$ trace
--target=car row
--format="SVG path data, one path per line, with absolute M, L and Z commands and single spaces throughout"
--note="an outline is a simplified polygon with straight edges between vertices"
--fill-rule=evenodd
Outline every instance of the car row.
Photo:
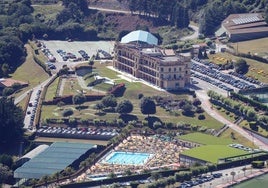
M 83 138 L 110 138 L 119 134 L 117 129 L 99 128 L 76 128 L 66 127 L 68 128 L 60 127 L 52 127 L 42 126 L 36 131 L 37 133 L 37 135 L 42 136 L 61 137 L 68 138 L 66 137 Z
M 233 71 L 232 71 L 230 72 L 229 73 L 229 74 L 239 78 L 243 80 L 245 80 L 254 84 L 260 85 L 261 87 L 262 83 L 261 82 L 250 77 L 248 77 L 246 76 Z
M 111 59 L 112 57 L 109 53 L 101 49 L 99 49 L 98 52 L 99 53 L 103 56 L 104 59 Z
M 206 77 L 210 77 L 219 81 L 224 82 L 231 85 L 236 88 L 241 89 L 252 89 L 256 88 L 256 86 L 252 84 L 250 84 L 246 82 L 239 79 L 237 79 L 231 76 L 232 75 L 225 74 L 221 72 L 197 63 L 195 63 L 193 62 L 192 66 L 192 70 L 193 70 L 202 74 L 206 76 Z
M 226 91 L 229 91 L 230 92 L 235 90 L 225 85 L 221 82 L 215 80 L 201 74 L 196 73 L 192 71 L 191 74 L 191 76 L 198 78 L 207 82 Z
M 228 146 L 232 147 L 246 151 L 251 152 L 252 152 L 261 151 L 257 149 L 257 150 L 244 146 L 240 144 L 231 144 Z
M 66 52 L 60 49 L 58 49 L 57 52 L 62 58 L 63 61 L 67 61 L 69 59 L 76 59 L 76 58 L 75 54 L 74 54 L 70 52 Z
M 42 51 L 43 52 L 50 62 L 55 62 L 56 60 L 56 59 L 50 51 L 50 50 L 46 48 L 42 48 L 41 52 Z
M 56 66 L 51 62 L 49 61 L 45 63 L 49 69 L 56 69 Z
M 195 186 L 200 185 L 206 182 L 212 181 L 214 178 L 218 178 L 222 177 L 222 173 L 213 173 L 215 174 L 207 175 L 199 176 L 190 181 L 186 181 L 182 183 L 181 182 L 180 188 L 186 188 Z
M 33 130 L 33 125 L 34 121 L 37 108 L 41 92 L 41 90 L 37 90 L 36 96 L 33 102 L 30 102 L 29 105 L 27 113 L 28 114 L 30 115 L 30 120 L 28 129 L 31 130 Z

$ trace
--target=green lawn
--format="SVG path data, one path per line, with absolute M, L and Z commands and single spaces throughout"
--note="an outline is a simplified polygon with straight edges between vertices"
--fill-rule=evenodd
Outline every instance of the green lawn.
M 204 146 L 198 147 L 188 150 L 183 151 L 182 154 L 188 156 L 195 158 L 196 158 L 209 162 L 216 164 L 217 164 L 219 159 L 224 158 L 233 157 L 246 154 L 250 154 L 249 153 L 243 150 L 238 149 L 230 147 L 226 145 L 206 145 L 208 146 Z
M 46 101 L 51 100 L 56 96 L 56 93 L 59 81 L 60 80 L 58 76 L 54 81 L 54 82 L 51 83 L 47 90 L 45 99 Z
M 24 88 L 19 92 L 14 95 L 17 96 L 18 96 L 24 92 L 38 85 L 39 83 L 44 81 L 49 78 L 48 74 L 36 63 L 35 63 L 33 59 L 32 48 L 29 46 L 31 45 L 26 44 L 27 56 L 25 62 L 19 67 L 16 70 L 13 74 L 10 74 L 10 77 L 13 79 L 22 81 L 27 82 L 29 82 L 29 86 L 25 88 Z
M 259 39 L 244 41 L 236 43 L 231 43 L 231 44 L 236 50 L 238 47 L 238 51 L 247 54 L 249 51 L 252 54 L 256 54 L 261 56 L 268 55 L 268 53 L 266 49 L 268 48 L 268 37 Z M 249 47 L 250 45 L 250 49 Z
M 235 131 L 230 128 L 229 128 L 223 132 L 219 137 L 223 139 L 231 139 L 231 135 L 232 133 L 235 139 L 234 138 L 233 142 L 242 144 L 243 145 L 247 147 L 253 148 L 257 148 L 253 143 L 253 142 L 247 139 L 242 135 L 239 133 Z
M 207 134 L 199 133 L 192 133 L 190 134 L 179 136 L 179 139 L 189 141 L 206 145 L 227 145 L 232 143 L 232 139 L 228 138 L 221 138 L 213 136 Z
M 137 95 L 142 94 L 145 96 L 154 96 L 171 97 L 175 100 L 186 99 L 192 98 L 188 95 L 178 95 L 163 91 L 156 90 L 151 87 L 138 82 L 128 82 L 122 79 L 116 80 L 120 77 L 117 76 L 118 73 L 106 67 L 107 65 L 111 66 L 111 64 L 101 64 L 95 61 L 94 68 L 94 72 L 97 71 L 100 76 L 107 77 L 113 79 L 118 83 L 125 82 L 126 89 L 123 96 L 117 98 L 118 102 L 122 100 L 126 99 L 130 100 L 133 104 L 134 108 L 131 114 L 138 119 L 142 121 L 148 116 L 141 114 L 140 107 L 140 100 Z M 182 122 L 187 123 L 198 126 L 204 126 L 208 128 L 218 129 L 224 126 L 212 117 L 205 113 L 203 113 L 207 119 L 203 120 L 198 120 L 198 114 L 192 117 L 183 116 L 179 110 L 177 113 L 177 115 L 171 114 L 161 107 L 157 106 L 157 113 L 150 115 L 160 119 L 163 122 L 171 122 L 175 124 Z M 101 102 L 99 101 L 85 102 L 83 105 L 88 107 L 85 109 L 81 110 L 81 113 L 75 110 L 72 116 L 73 117 L 89 118 L 93 119 L 96 118 L 104 120 L 111 119 L 118 119 L 121 115 L 117 113 L 105 113 L 100 115 L 96 114 L 97 111 L 93 108 L 95 104 Z M 57 106 L 49 106 L 43 105 L 42 110 L 42 118 L 61 118 L 61 114 Z M 104 84 L 100 84 L 93 87 L 95 89 L 107 91 L 107 90 L 111 85 Z M 64 91 L 70 90 L 70 85 L 69 81 L 65 81 Z M 75 107 L 70 105 L 63 108 L 67 108 L 70 107 L 74 108 Z M 70 94 L 72 92 L 67 92 Z

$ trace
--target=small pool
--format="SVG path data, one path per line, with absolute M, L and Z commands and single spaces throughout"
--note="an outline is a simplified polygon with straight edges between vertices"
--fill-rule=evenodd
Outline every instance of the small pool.
M 111 152 L 103 161 L 103 162 L 111 164 L 129 165 L 141 165 L 145 164 L 148 160 L 150 158 L 154 155 L 153 154 L 147 153 L 142 153 L 124 152 Z

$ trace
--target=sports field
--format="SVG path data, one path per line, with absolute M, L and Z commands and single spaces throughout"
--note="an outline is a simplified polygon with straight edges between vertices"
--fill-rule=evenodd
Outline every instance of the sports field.
M 254 187 L 259 188 L 267 188 L 268 182 L 268 174 L 264 175 L 263 175 L 250 180 L 242 183 L 238 185 L 235 185 L 234 188 L 250 188 Z

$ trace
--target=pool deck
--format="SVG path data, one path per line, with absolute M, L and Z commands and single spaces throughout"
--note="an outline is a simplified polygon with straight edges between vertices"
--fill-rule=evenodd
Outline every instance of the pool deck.
M 181 146 L 178 142 L 164 140 L 154 136 L 147 137 L 138 135 L 133 135 L 122 141 L 119 145 L 115 147 L 112 151 L 124 152 L 143 153 L 148 153 L 153 155 L 145 163 L 141 165 L 125 164 L 110 164 L 106 162 L 103 162 L 109 154 L 106 155 L 95 164 L 89 168 L 86 172 L 76 179 L 76 181 L 83 181 L 92 175 L 100 176 L 107 175 L 113 172 L 118 175 L 123 174 L 127 171 L 129 171 L 132 173 L 139 173 L 145 170 L 152 169 L 168 168 L 172 169 L 176 169 L 180 167 L 179 162 L 179 154 L 186 149 Z

